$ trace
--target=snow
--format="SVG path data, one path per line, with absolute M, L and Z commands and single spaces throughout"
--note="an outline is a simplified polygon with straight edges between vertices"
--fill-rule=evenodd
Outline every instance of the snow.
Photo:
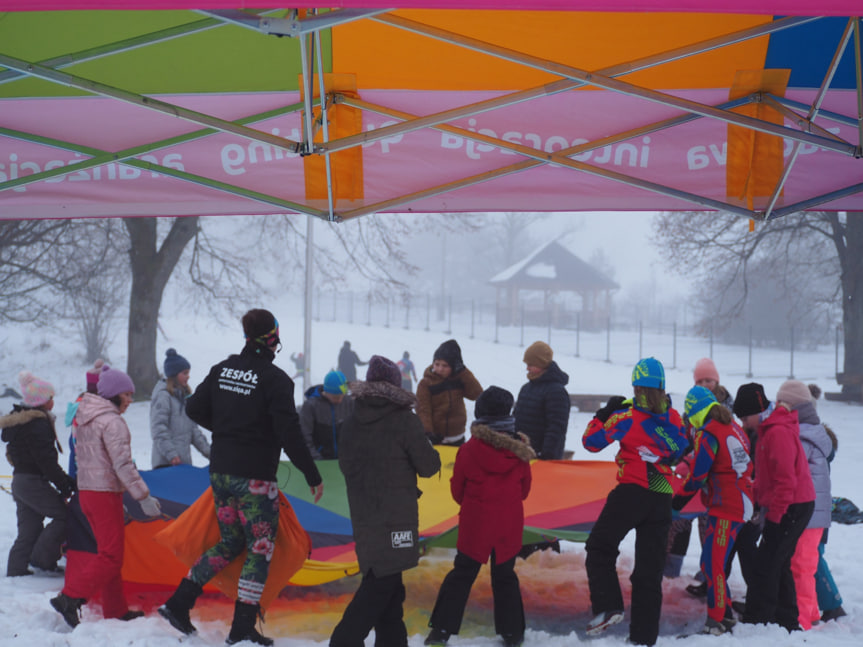
M 102 620 L 98 608 L 87 607 L 82 624 L 72 631 L 48 603 L 62 586 L 62 578 L 40 577 L 0 578 L 0 647 L 26 645 L 81 647 L 124 645 L 143 647 L 179 643 L 180 635 L 154 612 L 169 592 L 130 595 L 131 606 L 145 609 L 147 617 L 130 622 Z M 317 382 L 334 364 L 342 341 L 348 339 L 363 360 L 377 353 L 397 360 L 407 348 L 420 371 L 430 362 L 434 349 L 448 337 L 458 338 L 465 362 L 485 387 L 495 383 L 516 393 L 525 379 L 519 330 L 501 329 L 499 343 L 494 343 L 494 330 L 481 329 L 472 340 L 463 322 L 453 334 L 442 332 L 443 322 L 431 331 L 320 321 L 314 323 L 312 337 L 312 382 Z M 527 627 L 525 645 L 610 647 L 624 644 L 628 631 L 628 617 L 599 638 L 586 638 L 583 628 L 591 617 L 582 544 L 563 544 L 563 553 L 540 552 L 516 564 L 524 596 Z M 790 635 L 779 627 L 738 625 L 731 636 L 691 636 L 685 644 L 760 647 L 805 644 L 809 647 L 860 645 L 863 628 L 863 581 L 857 546 L 863 538 L 863 526 L 832 525 L 826 555 L 844 599 L 845 618 Z M 50 328 L 4 325 L 0 353 L 3 369 L 0 381 L 18 389 L 17 373 L 24 368 L 53 383 L 57 391 L 55 412 L 62 421 L 66 405 L 84 388 L 85 365 L 71 330 L 54 332 Z M 263 633 L 274 638 L 278 647 L 327 646 L 329 634 L 359 582 L 353 577 L 323 586 L 291 589 L 269 610 Z M 626 394 L 639 343 L 636 333 L 616 333 L 611 361 L 606 361 L 605 335 L 581 335 L 580 343 L 556 330 L 552 342 L 558 363 L 570 376 L 569 392 Z M 216 322 L 186 311 L 181 302 L 165 302 L 159 344 L 159 365 L 168 347 L 174 347 L 192 363 L 192 385 L 202 378 L 209 366 L 242 347 L 239 321 Z M 863 435 L 859 431 L 861 406 L 820 400 L 818 406 L 821 416 L 839 436 L 839 450 L 833 465 L 833 493 L 863 505 L 863 488 L 856 472 L 863 461 Z M 677 647 L 676 635 L 699 630 L 705 619 L 704 604 L 683 590 L 698 569 L 697 532 L 693 534 L 681 577 L 665 580 L 659 647 Z M 771 400 L 789 372 L 788 351 L 759 351 L 753 362 L 746 348 L 714 345 L 713 356 L 725 385 L 733 393 L 742 382 L 762 381 Z M 422 645 L 438 586 L 451 565 L 452 552 L 438 549 L 422 559 L 419 567 L 405 574 L 407 593 L 405 616 L 412 647 Z M 668 388 L 679 408 L 692 380 L 691 366 L 710 352 L 704 340 L 681 339 L 677 348 L 649 335 L 644 340 L 643 355 L 654 355 L 666 363 Z M 449 640 L 453 646 L 478 647 L 501 644 L 494 632 L 488 572 L 484 569 L 476 581 L 460 635 Z M 232 605 L 225 597 L 207 594 L 192 611 L 199 635 L 181 640 L 191 645 L 222 645 L 230 624 Z M 826 391 L 836 391 L 834 348 L 794 354 L 792 370 L 800 380 L 817 382 Z M 293 374 L 290 352 L 302 349 L 303 330 L 299 304 L 271 306 L 281 323 L 285 348 L 276 362 Z M 134 403 L 125 416 L 133 433 L 133 454 L 142 470 L 151 467 L 147 401 Z M 592 412 L 572 411 L 567 446 L 579 458 L 613 460 L 615 448 L 590 456 L 580 446 L 580 435 Z M 11 496 L 0 492 L 0 555 L 4 561 L 15 536 L 15 507 Z M 633 556 L 632 534 L 622 544 L 618 566 L 627 601 Z M 122 333 L 111 348 L 111 361 L 125 368 L 125 340 Z M 736 565 L 730 584 L 734 595 L 741 598 L 746 589 Z M 526 331 L 523 345 L 548 337 L 545 328 Z M 0 457 L 0 486 L 9 487 L 10 466 Z M 59 421 L 58 434 L 65 448 L 68 433 Z M 0 408 L 8 412 L 13 400 L 0 397 Z M 205 461 L 193 451 L 196 465 Z M 754 376 L 747 376 L 752 361 Z M 295 391 L 299 400 L 303 384 Z

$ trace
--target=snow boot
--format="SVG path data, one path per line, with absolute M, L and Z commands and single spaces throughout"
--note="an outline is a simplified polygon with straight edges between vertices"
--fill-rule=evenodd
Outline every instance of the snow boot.
M 610 627 L 621 622 L 624 618 L 624 614 L 622 610 L 616 610 L 603 612 L 594 617 L 587 625 L 586 632 L 587 636 L 594 636 L 601 633 Z
M 446 645 L 451 634 L 447 631 L 442 629 L 432 627 L 432 628 L 428 635 L 424 641 L 424 645 L 441 647 Z
M 260 634 L 255 627 L 256 621 L 260 614 L 260 605 L 246 603 L 236 600 L 233 620 L 226 644 L 231 645 L 243 641 L 249 641 L 258 645 L 271 646 L 275 643 L 273 640 Z
M 840 618 L 846 616 L 847 614 L 841 605 L 835 609 L 824 611 L 821 617 L 821 621 L 826 622 Z
M 62 615 L 67 624 L 73 628 L 77 626 L 80 622 L 80 610 L 86 601 L 84 598 L 73 598 L 61 592 L 59 595 L 49 600 L 52 607 Z
M 158 611 L 173 627 L 182 633 L 188 635 L 196 633 L 196 629 L 190 620 L 190 611 L 194 606 L 197 599 L 202 593 L 202 587 L 188 578 L 184 578 L 174 593 Z

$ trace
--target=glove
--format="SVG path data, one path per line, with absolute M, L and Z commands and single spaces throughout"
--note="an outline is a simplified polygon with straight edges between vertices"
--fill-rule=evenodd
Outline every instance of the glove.
M 695 495 L 695 492 L 690 494 L 678 494 L 673 496 L 671 504 L 673 511 L 679 511 L 683 509 Z
M 623 404 L 626 400 L 626 398 L 622 396 L 612 396 L 607 402 L 605 406 L 596 411 L 595 416 L 598 419 L 602 422 L 605 423 L 614 411 L 624 408 Z
M 160 516 L 161 512 L 161 508 L 159 500 L 149 494 L 146 498 L 139 501 L 141 508 L 145 515 L 152 517 Z
M 655 454 L 647 447 L 642 445 L 638 447 L 638 452 L 640 457 L 644 462 L 651 463 L 655 463 L 659 461 L 660 457 Z

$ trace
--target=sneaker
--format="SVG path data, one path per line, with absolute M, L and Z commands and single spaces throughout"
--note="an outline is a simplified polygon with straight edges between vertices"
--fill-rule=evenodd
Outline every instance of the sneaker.
M 140 610 L 130 610 L 118 618 L 123 621 L 129 621 L 133 620 L 137 618 L 144 617 L 145 615 L 144 611 Z
M 62 615 L 67 624 L 73 628 L 77 626 L 80 622 L 81 606 L 87 601 L 82 598 L 73 598 L 61 592 L 59 595 L 49 600 L 52 607 Z
M 622 610 L 616 610 L 603 612 L 595 616 L 587 625 L 586 632 L 587 636 L 594 636 L 601 633 L 610 627 L 621 622 L 624 618 L 624 614 Z
M 841 605 L 835 609 L 824 611 L 821 617 L 822 622 L 826 622 L 831 621 L 847 615 Z
M 707 618 L 706 623 L 699 633 L 709 635 L 714 635 L 716 636 L 731 632 L 731 627 L 727 626 L 724 622 L 717 622 L 711 618 Z
M 691 584 L 686 587 L 686 592 L 693 596 L 698 598 L 702 598 L 707 596 L 707 586 L 706 582 L 699 584 Z
M 439 647 L 447 645 L 448 640 L 450 636 L 449 632 L 445 630 L 437 628 L 432 628 L 425 640 L 423 645 L 430 646 L 437 646 Z

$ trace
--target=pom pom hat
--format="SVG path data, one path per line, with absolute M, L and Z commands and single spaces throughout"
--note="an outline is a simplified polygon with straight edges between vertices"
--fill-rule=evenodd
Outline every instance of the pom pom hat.
M 691 424 L 697 429 L 699 429 L 704 426 L 706 417 L 711 409 L 718 404 L 717 400 L 710 390 L 702 386 L 694 386 L 689 391 L 686 396 L 684 407 L 684 411 Z
M 476 401 L 474 414 L 476 418 L 491 417 L 504 417 L 509 416 L 514 402 L 513 395 L 508 391 L 502 388 L 495 386 L 490 386 L 480 394 Z
M 634 367 L 632 375 L 632 385 L 661 389 L 665 390 L 665 375 L 663 365 L 656 358 L 650 357 L 640 360 Z
M 29 407 L 39 407 L 50 401 L 55 395 L 54 387 L 48 382 L 38 378 L 28 371 L 21 371 L 18 377 L 23 397 L 24 404 Z
M 130 377 L 125 373 L 106 364 L 102 366 L 102 371 L 99 377 L 97 388 L 98 395 L 106 399 L 110 399 L 122 393 L 134 393 L 135 389 L 134 385 Z
M 174 377 L 180 373 L 191 368 L 190 364 L 183 356 L 179 355 L 175 349 L 169 348 L 166 352 L 166 357 L 164 361 L 164 373 L 166 377 Z
M 86 391 L 92 393 L 97 393 L 97 387 L 99 375 L 104 364 L 104 360 L 100 358 L 95 361 L 93 367 L 87 370 L 86 375 Z
M 397 365 L 390 360 L 382 356 L 377 355 L 373 355 L 369 361 L 366 377 L 366 382 L 386 382 L 400 388 L 401 386 L 401 373 Z
M 326 374 L 323 383 L 323 391 L 334 395 L 345 394 L 347 393 L 347 381 L 345 376 L 341 371 L 333 370 Z

